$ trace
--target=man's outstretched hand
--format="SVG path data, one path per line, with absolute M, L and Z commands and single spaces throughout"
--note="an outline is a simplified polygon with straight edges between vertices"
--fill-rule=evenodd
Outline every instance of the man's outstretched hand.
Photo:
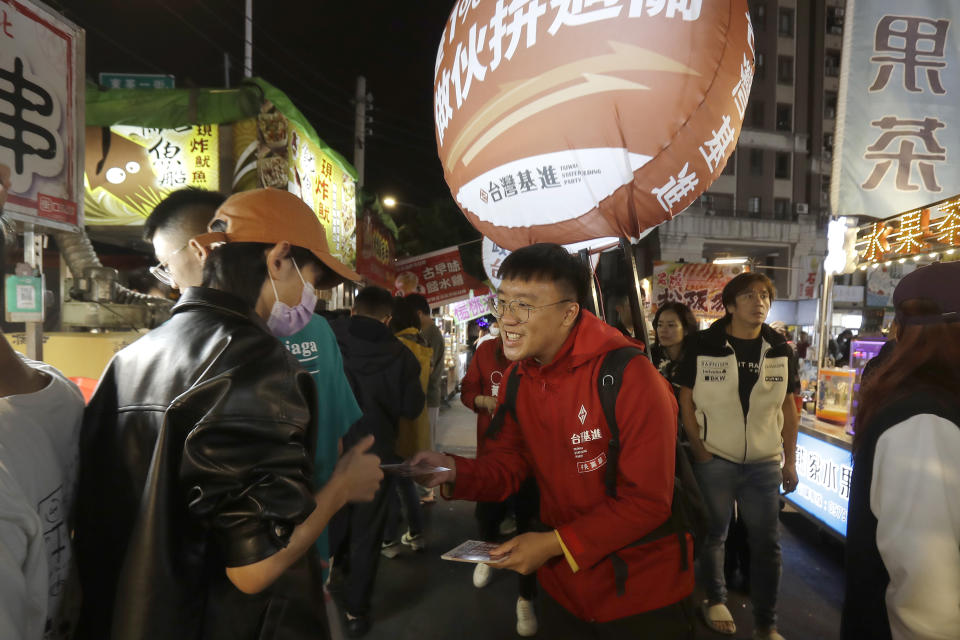
M 416 481 L 425 487 L 432 488 L 445 483 L 451 483 L 455 482 L 456 476 L 456 468 L 455 459 L 451 456 L 439 452 L 431 451 L 420 451 L 407 461 L 412 466 L 423 464 L 433 467 L 444 467 L 450 470 L 417 477 Z

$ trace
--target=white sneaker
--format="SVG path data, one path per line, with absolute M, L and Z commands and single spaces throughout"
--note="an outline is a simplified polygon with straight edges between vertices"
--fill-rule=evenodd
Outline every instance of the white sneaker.
M 515 518 L 512 516 L 508 516 L 499 524 L 499 533 L 502 535 L 512 535 L 517 532 L 517 527 Z
M 425 549 L 425 542 L 422 534 L 411 535 L 409 530 L 401 536 L 401 543 L 412 548 L 415 551 L 421 551 Z
M 478 563 L 475 568 L 473 574 L 473 583 L 476 588 L 483 588 L 489 583 L 492 577 L 492 570 L 489 565 L 482 563 Z
M 535 635 L 538 629 L 538 623 L 534 608 L 532 601 L 519 597 L 517 601 L 516 609 L 517 617 L 517 625 L 516 629 L 518 634 L 523 637 L 529 637 Z

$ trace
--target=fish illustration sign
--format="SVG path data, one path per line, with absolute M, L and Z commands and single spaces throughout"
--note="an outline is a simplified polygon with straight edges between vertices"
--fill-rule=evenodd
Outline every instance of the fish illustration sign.
M 698 0 L 458 0 L 442 35 L 434 73 L 434 116 L 437 147 L 451 193 L 472 224 L 500 247 L 511 250 L 540 240 L 566 244 L 604 237 L 639 237 L 641 232 L 673 217 L 695 200 L 721 173 L 738 140 L 754 73 L 754 42 L 747 1 L 709 2 Z

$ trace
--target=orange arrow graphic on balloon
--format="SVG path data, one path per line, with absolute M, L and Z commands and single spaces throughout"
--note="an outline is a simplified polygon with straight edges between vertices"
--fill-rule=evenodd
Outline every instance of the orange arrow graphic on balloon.
M 516 125 L 554 106 L 589 95 L 612 91 L 630 91 L 649 90 L 648 86 L 605 74 L 617 71 L 662 71 L 699 76 L 697 71 L 677 61 L 645 48 L 611 41 L 610 45 L 614 52 L 580 60 L 560 66 L 529 80 L 507 85 L 498 97 L 489 102 L 459 134 L 453 142 L 447 155 L 446 166 L 451 167 L 462 158 L 465 164 L 469 164 L 489 143 Z M 514 109 L 527 100 L 553 88 L 579 79 L 584 81 L 546 95 L 518 109 Z

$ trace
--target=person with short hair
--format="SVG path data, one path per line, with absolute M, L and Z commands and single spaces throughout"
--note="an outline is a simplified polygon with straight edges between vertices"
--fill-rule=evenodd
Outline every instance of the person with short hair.
M 314 482 L 317 487 L 327 484 L 342 451 L 341 438 L 362 413 L 344 373 L 342 358 L 334 335 L 326 319 L 317 313 L 305 313 L 272 318 L 267 326 L 314 379 L 317 398 L 315 403 L 317 424 L 314 464 Z M 221 194 L 191 187 L 173 192 L 160 202 L 144 223 L 144 238 L 152 243 L 160 266 L 149 269 L 157 279 L 183 291 L 192 286 L 200 286 L 203 266 L 198 253 L 191 251 L 181 251 L 175 247 L 187 246 L 190 238 L 204 233 L 224 198 Z M 323 254 L 322 261 L 306 249 L 293 245 L 290 255 L 297 265 L 311 264 L 317 272 L 315 300 L 320 289 L 328 289 L 340 284 L 360 280 L 360 276 L 328 252 Z M 326 578 L 330 556 L 329 533 L 326 528 L 315 542 L 322 562 L 322 573 Z
M 843 607 L 841 636 L 845 640 L 946 640 L 960 637 L 960 400 L 960 262 L 930 264 L 907 275 L 896 285 L 892 300 L 896 310 L 895 342 L 890 353 L 862 385 L 856 420 L 846 546 L 846 593 Z
M 153 246 L 159 265 L 150 269 L 151 274 L 165 285 L 182 292 L 192 286 L 200 286 L 202 282 L 202 264 L 193 252 L 189 250 L 189 240 L 205 232 L 216 211 L 227 198 L 222 194 L 194 187 L 187 187 L 171 193 L 158 204 L 144 222 L 143 238 Z
M 779 534 L 779 490 L 781 483 L 786 494 L 797 488 L 795 458 L 798 416 L 792 393 L 798 375 L 792 358 L 793 352 L 782 336 L 764 324 L 776 291 L 768 276 L 751 272 L 738 275 L 728 282 L 721 293 L 726 315 L 695 336 L 678 373 L 682 424 L 696 462 L 693 468 L 709 512 L 709 526 L 700 562 L 708 600 L 701 607 L 706 624 L 714 631 L 731 635 L 737 630 L 726 604 L 727 591 L 724 573 L 724 546 L 735 501 L 749 535 L 751 597 L 755 622 L 754 638 L 761 640 L 784 640 L 776 628 L 776 605 L 781 569 Z
M 359 400 L 363 415 L 344 436 L 344 446 L 350 446 L 372 436 L 376 439 L 371 450 L 386 462 L 394 460 L 400 418 L 413 419 L 421 413 L 426 399 L 420 385 L 420 366 L 414 354 L 395 337 L 389 326 L 393 310 L 393 297 L 388 290 L 368 285 L 357 294 L 351 317 L 334 322 L 332 326 L 342 353 L 348 380 Z M 346 620 L 346 634 L 352 638 L 366 634 L 370 628 L 370 606 L 390 502 L 396 490 L 395 478 L 388 476 L 369 503 L 348 505 L 338 516 L 338 527 L 343 533 L 333 535 L 334 569 L 342 569 L 343 582 L 340 595 Z M 423 545 L 422 536 L 418 534 L 416 540 L 407 535 L 407 543 L 414 548 Z
M 308 552 L 332 515 L 347 502 L 370 501 L 382 480 L 378 457 L 367 452 L 374 438 L 365 438 L 343 456 L 326 485 L 317 489 L 312 484 L 316 417 L 314 382 L 274 335 L 312 315 L 316 288 L 330 265 L 325 231 L 310 208 L 286 190 L 258 189 L 233 195 L 219 207 L 205 234 L 190 239 L 189 246 L 203 265 L 203 287 L 188 287 L 174 307 L 171 319 L 113 356 L 85 413 L 80 446 L 80 469 L 75 514 L 75 541 L 84 597 L 78 639 L 257 638 L 266 634 L 294 638 L 329 637 L 316 556 Z
M 513 413 L 504 409 L 502 426 L 496 438 L 490 438 L 487 449 L 475 460 L 431 451 L 418 453 L 410 462 L 450 468 L 424 479 L 429 486 L 445 485 L 444 494 L 457 499 L 500 501 L 517 491 L 524 479 L 533 474 L 541 493 L 540 520 L 551 530 L 519 534 L 494 550 L 495 566 L 525 574 L 537 572 L 539 583 L 551 598 L 542 603 L 580 637 L 614 638 L 641 637 L 664 639 L 693 637 L 694 630 L 687 600 L 693 589 L 692 540 L 686 533 L 639 542 L 669 519 L 674 488 L 677 406 L 671 389 L 645 356 L 632 357 L 624 370 L 616 407 L 620 443 L 613 497 L 605 480 L 612 432 L 605 420 L 598 389 L 598 372 L 608 352 L 636 344 L 583 308 L 590 283 L 587 267 L 560 245 L 543 243 L 518 249 L 503 261 L 498 273 L 502 279 L 493 308 L 499 320 L 504 355 L 513 362 L 502 384 L 507 386 L 511 375 L 519 376 Z M 498 401 L 503 409 L 507 394 L 501 388 Z M 518 621 L 526 615 L 518 603 Z

